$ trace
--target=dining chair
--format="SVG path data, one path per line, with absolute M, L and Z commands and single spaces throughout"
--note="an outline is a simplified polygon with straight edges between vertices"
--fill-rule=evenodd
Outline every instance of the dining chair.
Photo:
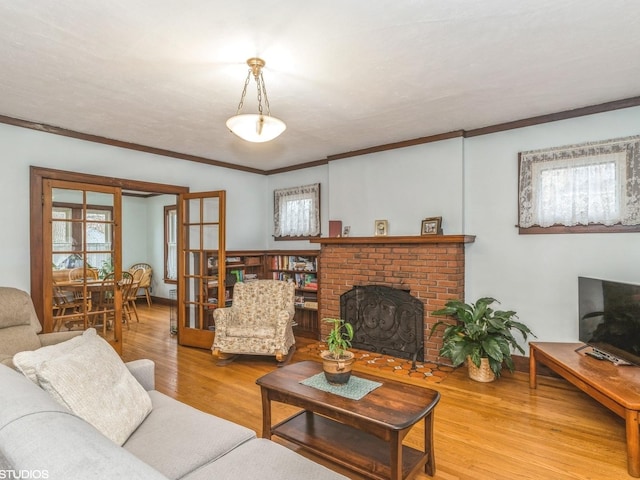
M 129 312 L 129 318 L 132 311 L 136 319 L 136 322 L 139 323 L 139 318 L 137 310 L 136 301 L 138 297 L 137 293 L 140 288 L 141 283 L 145 275 L 145 269 L 139 268 L 133 271 L 129 271 L 132 276 L 132 284 L 129 291 L 127 297 L 123 297 L 123 301 L 125 305 Z
M 137 312 L 135 309 L 135 292 L 139 285 L 139 282 L 134 281 L 134 278 L 132 274 L 128 272 L 122 272 L 122 278 L 120 282 L 119 281 L 122 295 L 122 322 L 126 324 L 128 329 L 130 328 L 131 312 L 134 311 L 137 317 Z M 134 299 L 133 306 L 131 304 L 132 294 Z
M 109 317 L 113 314 L 114 308 L 114 300 L 115 278 L 114 273 L 110 273 L 103 278 L 100 286 L 94 290 L 92 306 L 92 312 L 90 325 L 95 328 L 102 327 L 103 336 L 106 336 L 106 331 L 109 324 Z M 102 323 L 98 323 L 98 318 L 102 318 Z
M 70 270 L 68 274 L 69 280 L 74 281 L 86 280 L 89 281 L 94 281 L 98 280 L 98 273 L 95 269 L 89 268 L 78 267 Z M 86 307 L 87 311 L 92 309 L 91 301 L 92 303 L 92 297 L 90 293 L 87 293 L 86 298 L 83 290 L 79 289 L 75 289 L 74 294 L 77 301 L 82 302 L 82 301 L 86 302 Z
M 129 268 L 129 272 L 132 273 L 138 269 L 143 268 L 144 274 L 140 281 L 140 284 L 138 288 L 135 293 L 138 294 L 138 290 L 143 290 L 148 306 L 150 307 L 152 302 L 150 293 L 152 280 L 153 270 L 150 264 L 146 263 L 136 263 Z
M 54 320 L 53 331 L 60 331 L 63 324 L 70 330 L 76 323 L 81 323 L 86 330 L 87 326 L 87 320 L 82 309 L 84 303 L 82 299 L 78 300 L 73 291 L 66 290 L 54 281 L 53 284 L 53 318 Z
M 69 270 L 69 280 L 78 280 L 82 279 L 93 280 L 98 280 L 98 273 L 95 269 L 89 268 L 85 268 L 80 267 Z

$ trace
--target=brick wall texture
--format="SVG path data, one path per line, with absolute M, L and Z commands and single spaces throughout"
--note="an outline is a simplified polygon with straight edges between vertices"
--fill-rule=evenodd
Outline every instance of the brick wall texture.
M 432 317 L 431 312 L 443 307 L 448 300 L 457 299 L 464 299 L 464 273 L 465 269 L 464 244 L 443 244 L 323 244 L 319 257 L 319 318 L 340 317 L 340 295 L 350 290 L 355 286 L 372 285 L 381 285 L 408 290 L 415 297 L 423 301 L 425 308 L 424 329 L 425 362 L 449 363 L 448 359 L 439 357 L 438 352 L 442 345 L 442 327 L 429 339 L 432 324 L 440 320 L 448 320 L 442 317 Z M 326 336 L 330 327 L 322 321 L 321 326 L 322 339 Z

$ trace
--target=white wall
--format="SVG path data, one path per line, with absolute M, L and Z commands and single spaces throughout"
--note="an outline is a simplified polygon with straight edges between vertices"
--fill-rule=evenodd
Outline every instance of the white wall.
M 229 248 L 240 249 L 264 248 L 266 244 L 267 219 L 262 213 L 267 195 L 265 176 L 259 175 L 89 142 L 8 125 L 0 124 L 0 140 L 3 170 L 0 179 L 0 201 L 4 207 L 0 211 L 0 224 L 4 226 L 0 251 L 0 284 L 30 290 L 29 166 L 36 166 L 55 169 L 189 187 L 191 191 L 227 190 L 227 244 Z M 163 223 L 163 215 L 155 219 L 140 219 L 141 229 L 147 221 Z M 147 237 L 147 243 L 157 240 L 161 242 L 156 229 L 147 226 L 147 230 L 154 230 L 154 237 Z M 161 272 L 163 264 L 153 258 L 152 266 Z M 135 256 L 142 256 L 142 252 L 136 249 Z M 142 208 L 137 204 L 136 210 L 139 214 Z M 141 261 L 130 257 L 132 262 Z M 134 224 L 139 219 L 133 217 Z
M 176 284 L 168 284 L 164 282 L 164 206 L 176 205 L 177 199 L 176 195 L 162 195 L 146 199 L 148 211 L 148 227 L 147 248 L 148 260 L 144 261 L 153 266 L 152 285 L 152 295 L 158 297 L 169 298 L 169 291 L 176 288 Z
M 577 298 L 578 276 L 584 276 L 636 283 L 640 283 L 640 233 L 537 235 L 519 235 L 517 230 L 518 152 L 640 134 L 640 107 L 550 123 L 471 138 L 465 140 L 465 233 L 477 235 L 476 242 L 467 246 L 466 277 L 466 296 L 471 301 L 483 296 L 493 296 L 502 302 L 501 306 L 518 312 L 521 321 L 529 325 L 541 341 L 578 341 L 578 305 Z
M 3 174 L 0 178 L 0 223 L 12 229 L 3 235 L 0 253 L 0 285 L 10 285 L 29 290 L 29 165 L 186 186 L 195 191 L 222 189 L 227 190 L 227 245 L 230 250 L 257 249 L 313 249 L 319 246 L 305 242 L 274 242 L 273 237 L 273 189 L 321 182 L 323 233 L 328 233 L 328 219 L 342 220 L 344 225 L 351 225 L 351 236 L 371 236 L 375 219 L 388 219 L 391 235 L 418 235 L 422 218 L 442 215 L 444 233 L 477 235 L 476 242 L 467 246 L 466 291 L 468 302 L 486 295 L 497 297 L 505 308 L 516 310 L 521 318 L 544 341 L 577 341 L 577 279 L 579 275 L 640 284 L 640 234 L 517 235 L 517 152 L 528 150 L 639 134 L 640 107 L 633 108 L 464 139 L 455 139 L 334 161 L 322 166 L 270 176 L 252 174 L 112 147 L 0 124 L 0 143 L 3 147 Z M 147 259 L 158 272 L 154 281 L 162 278 L 163 204 L 171 199 L 157 197 L 146 203 L 147 219 L 146 233 Z M 165 295 L 170 287 L 156 284 L 154 294 Z M 138 216 L 143 209 L 137 204 Z
M 329 208 L 328 213 L 332 220 L 341 220 L 344 226 L 351 226 L 350 236 L 373 236 L 375 220 L 389 220 L 389 235 L 419 235 L 422 218 L 443 216 L 443 232 L 449 234 L 463 233 L 463 138 L 457 138 L 438 142 L 333 161 L 329 165 Z
M 148 242 L 149 219 L 148 210 L 147 199 L 138 197 L 124 196 L 122 200 L 122 268 L 125 269 L 136 263 L 149 263 Z

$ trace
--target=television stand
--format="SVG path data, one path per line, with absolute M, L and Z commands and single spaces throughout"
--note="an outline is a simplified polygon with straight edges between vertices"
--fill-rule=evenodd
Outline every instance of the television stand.
M 640 478 L 640 368 L 633 366 L 620 366 L 586 355 L 582 343 L 530 342 L 530 388 L 535 389 L 537 385 L 537 363 L 543 364 L 600 403 L 624 419 L 626 424 L 627 466 L 629 475 Z

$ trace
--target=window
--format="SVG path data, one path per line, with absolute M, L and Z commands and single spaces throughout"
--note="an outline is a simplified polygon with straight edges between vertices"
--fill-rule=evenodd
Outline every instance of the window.
M 304 186 L 274 190 L 274 236 L 278 239 L 301 239 L 307 237 L 320 236 L 320 183 Z
M 102 267 L 104 262 L 111 263 L 111 255 L 110 251 L 112 247 L 112 227 L 110 222 L 112 221 L 112 209 L 106 210 L 95 208 L 97 209 L 88 209 L 86 215 L 87 220 L 86 227 L 86 238 L 87 260 L 88 263 L 98 268 Z
M 519 225 L 521 233 L 556 233 L 622 231 L 640 231 L 640 136 L 593 143 L 520 153 L 519 196 Z
M 164 273 L 165 281 L 169 283 L 176 283 L 177 279 L 177 206 L 164 206 L 165 257 L 165 266 Z
M 86 206 L 86 231 L 84 236 L 82 230 L 82 224 L 77 220 L 82 219 L 83 206 L 78 204 L 60 203 L 54 203 L 52 210 L 52 217 L 55 221 L 52 228 L 53 262 L 57 268 L 72 268 L 77 265 L 82 265 L 82 259 L 77 255 L 68 253 L 81 250 L 84 240 L 84 247 L 86 251 L 86 264 L 92 268 L 100 268 L 104 261 L 110 261 L 111 255 L 107 251 L 111 249 L 112 230 L 111 226 L 112 216 L 112 207 Z

